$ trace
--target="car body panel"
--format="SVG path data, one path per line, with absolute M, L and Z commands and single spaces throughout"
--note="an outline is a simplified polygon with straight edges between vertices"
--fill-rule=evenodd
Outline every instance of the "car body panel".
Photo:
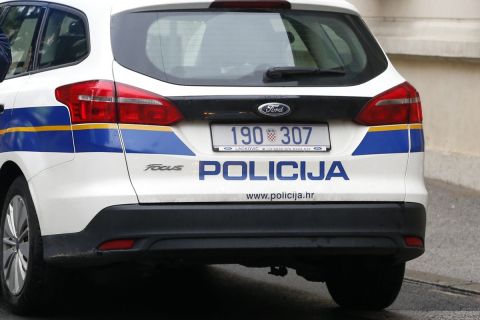
M 410 202 L 426 205 L 427 195 L 423 180 L 423 159 L 424 141 L 422 125 L 409 125 L 370 127 L 357 124 L 350 119 L 328 119 L 332 146 L 331 152 L 317 154 L 283 153 L 220 153 L 212 150 L 210 121 L 198 119 L 186 121 L 170 126 L 151 126 L 95 123 L 84 125 L 71 125 L 67 107 L 56 100 L 54 89 L 67 84 L 96 79 L 121 82 L 166 97 L 261 97 L 272 103 L 278 98 L 319 97 L 359 97 L 368 99 L 406 81 L 390 63 L 385 71 L 371 80 L 354 86 L 338 87 L 246 87 L 184 86 L 163 82 L 127 69 L 114 61 L 111 42 L 110 18 L 112 14 L 141 9 L 158 9 L 207 8 L 210 3 L 202 1 L 176 1 L 159 3 L 155 0 L 90 2 L 81 0 L 51 1 L 77 9 L 87 15 L 90 32 L 90 54 L 78 64 L 37 72 L 7 80 L 0 85 L 0 102 L 5 104 L 7 110 L 0 118 L 4 131 L 15 121 L 15 128 L 24 128 L 13 136 L 19 150 L 3 150 L 0 154 L 0 166 L 10 161 L 18 165 L 28 180 L 39 218 L 42 236 L 77 233 L 85 229 L 104 208 L 119 205 L 140 204 L 199 203 L 205 204 L 251 202 L 337 202 Z M 356 9 L 345 1 L 322 0 L 318 1 L 292 1 L 292 8 L 302 10 L 324 10 L 358 15 Z M 151 164 L 182 170 L 147 170 Z M 224 165 L 233 162 L 232 175 L 224 175 Z M 32 137 L 29 148 L 18 144 L 28 136 Z M 308 194 L 314 195 L 299 199 L 298 194 Z M 4 132 L 1 146 L 6 147 Z M 318 178 L 310 179 L 308 173 Z M 241 178 L 230 180 L 224 177 Z

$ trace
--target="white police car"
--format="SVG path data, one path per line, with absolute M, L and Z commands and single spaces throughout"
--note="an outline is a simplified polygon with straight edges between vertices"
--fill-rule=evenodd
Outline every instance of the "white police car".
M 133 261 L 166 264 L 176 262 L 199 264 L 236 263 L 254 267 L 271 267 L 279 275 L 288 266 L 310 281 L 325 281 L 334 299 L 341 307 L 379 309 L 390 306 L 400 290 L 406 262 L 421 255 L 424 250 L 426 191 L 423 178 L 424 145 L 420 99 L 417 91 L 398 74 L 360 18 L 355 8 L 342 0 L 296 0 L 222 1 L 185 0 L 87 1 L 80 0 L 4 1 L 0 1 L 0 25 L 12 42 L 13 63 L 6 80 L 0 86 L 0 197 L 2 205 L 1 234 L 3 241 L 1 282 L 4 298 L 16 312 L 27 312 L 43 301 L 55 277 L 54 267 L 77 267 Z

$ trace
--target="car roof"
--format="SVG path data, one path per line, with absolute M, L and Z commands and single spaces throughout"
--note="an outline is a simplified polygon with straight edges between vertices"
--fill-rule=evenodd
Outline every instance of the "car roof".
M 148 8 L 153 9 L 157 8 L 178 9 L 185 9 L 189 8 L 192 9 L 199 8 L 197 9 L 208 8 L 213 1 L 199 0 L 134 0 L 136 1 L 128 0 L 109 0 L 112 4 L 112 13 L 116 13 L 124 11 L 133 11 L 139 8 Z M 357 9 L 350 3 L 344 0 L 288 0 L 292 5 L 292 9 L 303 10 L 319 10 L 343 12 L 358 14 Z
M 84 11 L 98 10 L 100 7 L 104 9 L 109 8 L 113 14 L 125 11 L 134 11 L 140 8 L 153 9 L 157 8 L 162 9 L 197 9 L 208 8 L 213 1 L 211 0 L 104 0 L 96 1 L 74 0 L 45 0 L 47 1 L 36 1 L 42 3 L 48 2 L 66 5 Z M 345 0 L 289 0 L 293 9 L 302 10 L 319 10 L 350 13 L 354 14 L 358 14 L 357 9 L 351 4 Z M 0 3 L 11 2 L 16 2 L 9 0 L 0 0 Z

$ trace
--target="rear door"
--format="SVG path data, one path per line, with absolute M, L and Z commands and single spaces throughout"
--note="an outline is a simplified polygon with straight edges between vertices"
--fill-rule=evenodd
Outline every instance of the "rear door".
M 24 153 L 22 160 L 30 170 L 29 174 L 34 175 L 46 169 L 74 159 L 74 143 L 69 112 L 67 107 L 59 105 L 55 97 L 55 89 L 67 81 L 71 81 L 81 74 L 75 67 L 88 56 L 88 46 L 85 23 L 86 19 L 82 13 L 71 8 L 62 6 L 46 5 L 41 7 L 43 24 L 35 33 L 35 41 L 31 51 L 32 59 L 32 72 L 28 79 L 19 91 L 12 115 L 13 121 L 24 128 L 16 134 L 15 139 Z
M 3 17 L 1 21 L 1 28 L 10 40 L 12 55 L 12 64 L 7 74 L 5 81 L 0 84 L 0 104 L 3 110 L 0 113 L 0 151 L 3 161 L 12 160 L 12 151 L 27 151 L 28 144 L 24 138 L 27 134 L 24 132 L 29 125 L 13 117 L 13 109 L 17 102 L 18 93 L 23 89 L 29 78 L 33 59 L 33 54 L 38 32 L 43 16 L 44 8 L 40 6 L 28 5 L 13 5 L 9 3 L 3 5 Z
M 129 122 L 120 124 L 131 180 L 141 203 L 179 202 L 316 201 L 403 201 L 405 197 L 405 174 L 409 149 L 408 126 L 371 128 L 354 122 L 356 116 L 372 97 L 402 82 L 402 78 L 389 66 L 387 59 L 358 16 L 350 13 L 248 8 L 212 8 L 197 10 L 163 10 L 159 8 L 153 11 L 140 9 L 114 15 L 112 22 L 112 42 L 115 58 L 114 69 L 119 110 L 144 110 L 165 106 L 164 122 L 148 123 L 133 114 Z

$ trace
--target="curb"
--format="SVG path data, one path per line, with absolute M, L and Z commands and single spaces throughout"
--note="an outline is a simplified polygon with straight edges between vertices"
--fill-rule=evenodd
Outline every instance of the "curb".
M 438 275 L 425 272 L 410 270 L 406 270 L 405 279 L 413 282 L 424 283 L 464 293 L 471 294 L 480 295 L 480 283 L 476 283 L 464 280 L 443 276 Z

